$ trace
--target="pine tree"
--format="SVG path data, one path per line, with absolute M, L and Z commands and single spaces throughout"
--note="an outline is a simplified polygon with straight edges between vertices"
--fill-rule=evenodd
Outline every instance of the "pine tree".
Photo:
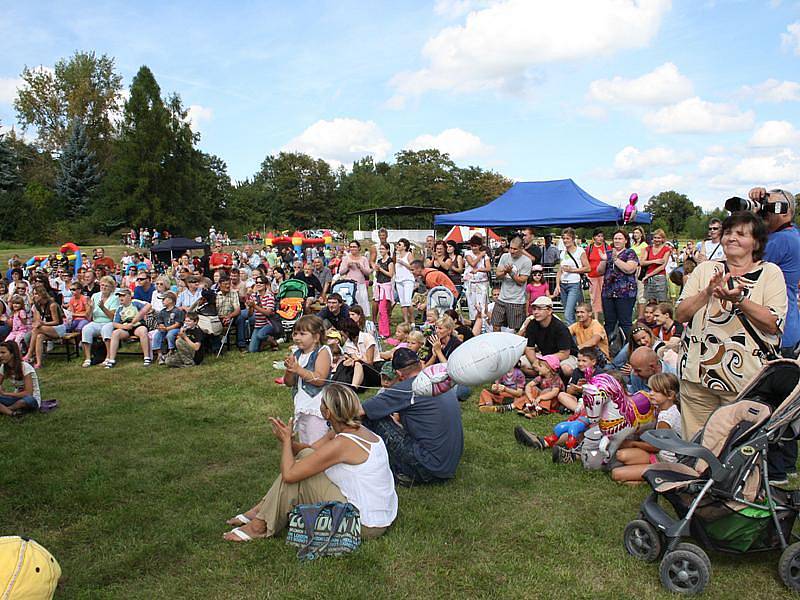
M 77 117 L 72 123 L 69 138 L 60 158 L 61 172 L 56 183 L 56 191 L 66 205 L 66 212 L 69 217 L 75 218 L 85 215 L 88 207 L 88 200 L 101 179 L 94 152 L 89 149 L 88 140 L 85 127 Z

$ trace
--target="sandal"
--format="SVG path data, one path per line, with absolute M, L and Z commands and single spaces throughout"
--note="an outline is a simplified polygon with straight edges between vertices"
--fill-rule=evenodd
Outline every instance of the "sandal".
M 245 525 L 252 520 L 243 513 L 241 513 L 228 520 L 226 523 L 230 525 L 236 525 L 230 522 L 235 520 L 239 522 L 237 526 Z

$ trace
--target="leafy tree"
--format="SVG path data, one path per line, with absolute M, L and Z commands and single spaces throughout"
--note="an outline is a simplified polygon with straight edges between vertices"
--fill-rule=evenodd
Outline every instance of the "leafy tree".
M 674 234 L 683 233 L 688 218 L 693 216 L 698 217 L 702 216 L 701 208 L 693 204 L 687 196 L 674 191 L 666 191 L 650 198 L 644 209 L 652 213 L 654 225 L 665 228 L 668 233 Z
M 319 227 L 329 225 L 336 217 L 334 202 L 336 186 L 336 178 L 328 163 L 320 159 L 314 159 L 306 154 L 281 152 L 278 156 L 267 156 L 253 182 L 258 191 L 255 209 L 264 215 L 265 222 L 269 227 L 290 228 Z
M 457 210 L 465 210 L 481 206 L 503 194 L 513 185 L 513 181 L 500 174 L 493 171 L 486 171 L 476 166 L 471 166 L 465 169 L 456 169 L 454 174 L 455 178 L 455 192 L 457 204 Z
M 437 148 L 417 151 L 403 150 L 395 154 L 396 162 L 391 168 L 390 176 L 402 204 L 436 207 L 451 209 L 457 208 L 455 200 L 454 185 L 455 180 L 454 175 L 455 165 L 447 153 L 441 153 Z
M 18 158 L 11 144 L 6 135 L 0 135 L 0 193 L 9 193 L 18 189 L 21 183 Z
M 103 162 L 108 159 L 109 144 L 114 132 L 113 116 L 120 106 L 122 79 L 114 70 L 114 59 L 104 55 L 97 57 L 94 52 L 76 52 L 71 58 L 58 60 L 53 71 L 35 68 L 24 67 L 21 77 L 25 83 L 14 103 L 18 120 L 25 130 L 30 127 L 36 127 L 39 146 L 51 152 L 56 152 L 67 143 L 69 126 L 74 118 L 78 118 L 85 124 L 90 147 Z
M 352 171 L 347 173 L 342 167 L 337 174 L 338 184 L 336 204 L 338 216 L 336 225 L 355 225 L 357 219 L 348 215 L 352 212 L 363 209 L 390 205 L 398 195 L 396 189 L 387 176 L 390 169 L 386 163 L 375 164 L 371 156 L 367 156 L 353 163 Z
M 66 215 L 73 218 L 84 216 L 87 210 L 89 197 L 97 186 L 100 180 L 100 174 L 95 159 L 95 154 L 89 148 L 85 127 L 79 119 L 75 118 L 72 123 L 70 137 L 60 157 L 61 172 L 56 183 L 57 192 L 64 202 Z

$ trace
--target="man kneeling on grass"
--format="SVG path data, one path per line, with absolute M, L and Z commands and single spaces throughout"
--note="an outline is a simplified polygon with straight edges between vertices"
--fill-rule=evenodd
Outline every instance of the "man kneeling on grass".
M 398 484 L 408 486 L 418 483 L 440 482 L 453 477 L 463 454 L 464 440 L 461 413 L 455 387 L 435 397 L 412 394 L 413 379 L 422 371 L 422 363 L 415 352 L 407 348 L 400 348 L 395 351 L 391 362 L 400 381 L 396 384 L 363 403 L 364 426 L 379 435 L 384 441 L 388 450 L 391 469 Z M 392 417 L 396 412 L 399 416 L 399 423 Z

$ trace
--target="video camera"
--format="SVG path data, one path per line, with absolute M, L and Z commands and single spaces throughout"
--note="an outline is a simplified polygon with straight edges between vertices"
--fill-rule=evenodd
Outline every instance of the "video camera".
M 786 197 L 788 193 L 781 190 L 771 190 L 768 194 L 767 199 L 771 195 L 779 195 L 784 197 L 785 201 L 769 202 L 738 197 L 732 197 L 726 200 L 724 205 L 725 209 L 732 213 L 739 211 L 749 211 L 764 217 L 768 214 L 787 214 L 789 211 L 791 199 Z

